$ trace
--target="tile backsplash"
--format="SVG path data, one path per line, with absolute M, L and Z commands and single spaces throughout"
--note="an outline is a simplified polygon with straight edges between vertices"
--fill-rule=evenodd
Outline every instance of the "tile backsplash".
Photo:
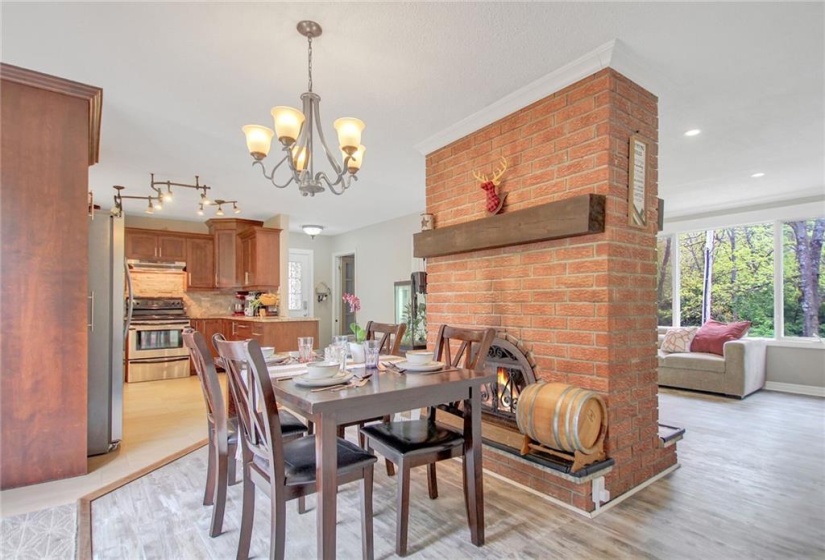
M 193 318 L 214 317 L 220 317 L 232 315 L 232 309 L 235 299 L 234 294 L 229 294 L 209 292 L 188 292 L 183 294 L 184 303 L 187 315 Z
M 133 294 L 136 297 L 183 297 L 186 287 L 186 274 L 182 272 L 154 271 L 139 271 L 133 270 L 130 272 Z

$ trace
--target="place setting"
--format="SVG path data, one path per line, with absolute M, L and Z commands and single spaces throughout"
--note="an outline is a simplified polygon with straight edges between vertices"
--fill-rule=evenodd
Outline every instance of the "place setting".
M 382 361 L 381 365 L 385 368 L 400 374 L 404 373 L 419 374 L 426 374 L 439 372 L 444 370 L 445 364 L 442 362 L 432 360 L 433 352 L 429 350 L 413 350 L 407 352 L 404 360 L 396 362 L 386 361 Z

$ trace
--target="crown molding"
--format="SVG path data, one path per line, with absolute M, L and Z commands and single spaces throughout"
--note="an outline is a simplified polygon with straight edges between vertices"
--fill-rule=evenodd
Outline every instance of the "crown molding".
M 414 145 L 415 149 L 425 156 L 496 121 L 521 109 L 611 65 L 616 50 L 620 42 L 612 39 L 588 53 L 535 81 L 523 87 L 439 132 Z
M 88 85 L 4 63 L 0 63 L 0 76 L 3 80 L 86 100 L 89 106 L 89 137 L 88 162 L 89 166 L 96 164 L 99 160 L 102 101 L 102 88 Z

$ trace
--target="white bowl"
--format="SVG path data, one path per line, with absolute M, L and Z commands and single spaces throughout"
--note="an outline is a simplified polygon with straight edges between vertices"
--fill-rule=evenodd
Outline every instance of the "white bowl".
M 265 360 L 267 360 L 273 356 L 275 352 L 275 347 L 271 347 L 267 346 L 268 347 L 261 347 L 261 351 L 263 356 Z
M 406 352 L 406 359 L 409 363 L 419 365 L 428 363 L 433 360 L 433 352 L 430 350 L 412 350 Z
M 318 379 L 331 377 L 337 374 L 339 370 L 339 362 L 335 361 L 324 361 L 320 362 L 311 362 L 307 364 L 307 372 L 306 376 L 309 378 Z

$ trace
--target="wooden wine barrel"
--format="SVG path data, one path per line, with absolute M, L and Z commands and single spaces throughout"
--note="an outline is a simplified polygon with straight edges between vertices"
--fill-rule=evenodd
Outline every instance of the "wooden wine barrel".
M 552 448 L 566 451 L 572 453 L 576 451 L 586 454 L 599 453 L 606 427 L 607 411 L 603 400 L 597 393 L 567 384 L 539 382 L 527 386 L 519 396 L 517 411 L 517 421 L 520 431 L 532 439 Z

